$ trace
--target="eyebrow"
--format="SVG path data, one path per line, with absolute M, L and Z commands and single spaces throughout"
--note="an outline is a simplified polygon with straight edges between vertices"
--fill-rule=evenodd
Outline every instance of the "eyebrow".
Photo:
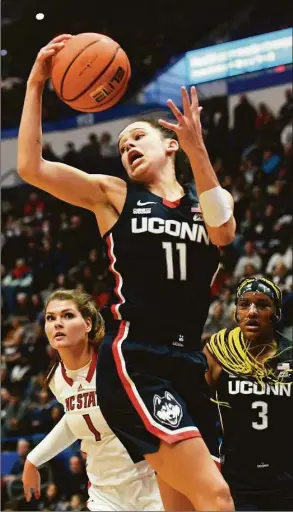
M 135 127 L 137 128 L 132 128 L 134 129 L 130 130 L 129 134 L 131 134 L 136 131 L 139 130 L 144 130 L 144 128 L 142 127 Z M 118 149 L 120 146 L 121 141 L 126 137 L 124 136 L 123 136 L 119 139 L 118 137 Z
M 61 313 L 70 312 L 75 312 L 75 310 L 71 308 L 68 308 L 63 310 L 62 309 Z M 53 315 L 57 313 L 47 311 L 46 314 L 46 315 L 50 314 Z
M 244 302 L 246 301 L 256 303 L 264 303 L 268 305 L 272 306 L 273 304 L 270 300 L 269 298 L 256 298 L 253 302 L 253 300 L 246 297 L 241 297 L 239 300 L 239 302 Z

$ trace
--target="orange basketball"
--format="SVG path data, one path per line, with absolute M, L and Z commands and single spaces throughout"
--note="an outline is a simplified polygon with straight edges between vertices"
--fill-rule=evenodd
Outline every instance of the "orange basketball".
M 130 64 L 127 56 L 119 44 L 107 36 L 96 33 L 82 33 L 72 37 L 66 42 L 64 47 L 53 59 L 51 78 L 54 89 L 61 100 L 74 109 L 83 112 L 98 112 L 110 108 L 118 102 L 126 91 L 131 74 Z

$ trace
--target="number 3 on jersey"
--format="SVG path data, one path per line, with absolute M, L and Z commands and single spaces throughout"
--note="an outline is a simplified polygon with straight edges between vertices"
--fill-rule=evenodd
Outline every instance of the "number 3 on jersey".
M 186 265 L 186 243 L 180 243 L 172 244 L 172 242 L 162 242 L 163 249 L 165 250 L 167 271 L 167 279 L 174 279 L 176 278 L 174 270 L 174 259 L 179 257 L 179 268 L 180 280 L 186 280 L 186 272 L 187 274 Z
M 258 414 L 258 421 L 253 421 L 252 423 L 252 427 L 257 430 L 263 430 L 267 428 L 268 426 L 268 404 L 265 402 L 261 401 L 257 401 L 252 403 L 252 409 L 256 409 Z

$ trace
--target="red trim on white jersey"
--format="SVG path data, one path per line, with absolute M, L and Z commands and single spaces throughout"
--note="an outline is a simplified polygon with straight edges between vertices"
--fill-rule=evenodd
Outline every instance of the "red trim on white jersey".
M 119 311 L 119 307 L 126 301 L 122 294 L 121 290 L 123 282 L 121 274 L 116 270 L 115 265 L 116 261 L 116 257 L 114 253 L 114 245 L 112 233 L 106 237 L 106 241 L 108 248 L 108 256 L 110 261 L 109 270 L 114 274 L 115 278 L 115 287 L 114 291 L 118 298 L 118 303 L 111 305 L 111 311 L 115 319 L 121 320 L 122 318 Z
M 71 379 L 71 378 L 67 376 L 65 368 L 62 361 L 61 362 L 61 372 L 64 379 L 67 383 L 68 385 L 72 386 L 73 384 L 73 379 Z
M 86 378 L 86 380 L 90 383 L 93 377 L 96 367 L 98 356 L 97 351 L 94 351 L 92 357 L 91 361 Z M 73 379 L 67 376 L 66 370 L 62 361 L 61 362 L 61 372 L 64 379 L 71 387 L 74 383 Z
M 96 369 L 97 360 L 98 358 L 98 354 L 96 350 L 94 350 L 88 372 L 86 379 L 89 383 L 90 383 L 93 377 L 94 373 Z
M 122 321 L 117 335 L 113 342 L 112 349 L 117 371 L 124 388 L 128 396 L 144 424 L 147 430 L 157 437 L 165 441 L 170 444 L 185 439 L 196 437 L 201 437 L 199 430 L 194 426 L 180 428 L 174 431 L 170 430 L 156 421 L 152 416 L 145 405 L 133 381 L 127 371 L 125 360 L 122 351 L 122 343 L 127 337 L 129 330 L 129 322 Z

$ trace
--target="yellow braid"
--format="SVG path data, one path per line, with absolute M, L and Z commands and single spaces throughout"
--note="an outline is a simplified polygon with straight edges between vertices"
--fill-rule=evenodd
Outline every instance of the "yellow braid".
M 219 363 L 226 372 L 230 374 L 235 374 L 251 376 L 255 378 L 259 384 L 264 385 L 264 381 L 275 383 L 281 383 L 283 379 L 278 379 L 275 374 L 273 369 L 267 363 L 276 356 L 277 344 L 274 340 L 269 348 L 273 349 L 274 353 L 259 361 L 257 357 L 253 356 L 250 351 L 250 345 L 245 342 L 243 334 L 238 326 L 236 328 L 227 333 L 227 329 L 223 329 L 217 333 L 213 334 L 207 343 L 207 347 L 211 353 L 217 359 Z M 285 348 L 279 355 L 288 348 Z

